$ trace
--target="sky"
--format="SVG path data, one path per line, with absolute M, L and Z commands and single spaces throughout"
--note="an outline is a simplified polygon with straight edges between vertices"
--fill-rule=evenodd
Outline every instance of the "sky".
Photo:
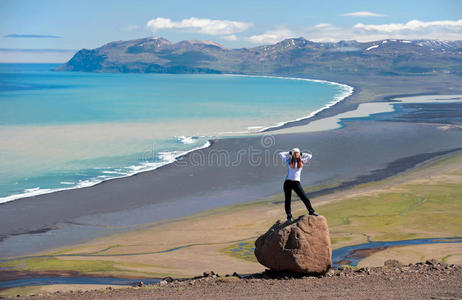
M 303 37 L 313 41 L 333 42 L 344 40 L 373 41 L 383 39 L 419 39 L 462 40 L 462 0 L 389 0 L 385 1 L 339 0 L 282 0 L 247 1 L 235 0 L 230 1 L 172 0 L 132 0 L 128 1 L 110 0 L 0 0 L 0 62 L 51 62 L 62 63 L 71 58 L 75 52 L 82 48 L 93 49 L 112 41 L 137 39 L 152 36 L 165 38 L 173 42 L 193 39 L 214 41 L 230 48 L 252 47 L 265 44 L 272 44 L 287 38 Z

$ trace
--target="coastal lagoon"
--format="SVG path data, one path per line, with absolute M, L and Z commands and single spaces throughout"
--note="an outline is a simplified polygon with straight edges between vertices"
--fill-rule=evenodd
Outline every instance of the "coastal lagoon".
M 261 131 L 270 127 L 276 127 L 289 121 L 308 117 L 350 95 L 353 89 L 346 85 L 323 81 L 274 77 L 218 75 L 134 74 L 118 74 L 50 71 L 56 64 L 0 64 L 0 183 L 0 203 L 59 190 L 89 186 L 112 178 L 128 176 L 144 171 L 151 170 L 172 162 L 178 157 L 192 150 L 207 147 L 211 138 L 240 136 Z

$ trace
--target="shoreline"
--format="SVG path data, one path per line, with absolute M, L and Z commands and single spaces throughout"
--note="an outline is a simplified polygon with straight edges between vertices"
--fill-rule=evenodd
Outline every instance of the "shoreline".
M 307 132 L 303 127 L 313 122 L 319 121 L 318 114 L 327 112 L 329 115 L 329 109 L 353 96 L 360 88 L 350 83 L 344 83 L 323 79 L 283 76 L 235 74 L 220 74 L 226 76 L 235 76 L 265 78 L 270 78 L 316 82 L 340 86 L 346 89 L 345 93 L 335 98 L 324 106 L 312 112 L 308 116 L 303 116 L 293 120 L 283 121 L 275 125 L 264 127 L 254 132 L 249 131 L 235 132 L 228 132 L 235 134 L 240 134 L 235 136 L 212 136 L 205 144 L 183 152 L 174 156 L 172 160 L 167 162 L 162 162 L 157 166 L 125 175 L 96 180 L 89 183 L 80 184 L 65 188 L 48 189 L 36 188 L 27 189 L 28 192 L 8 196 L 0 198 L 0 205 L 9 202 L 62 191 L 91 187 L 111 180 L 129 177 L 141 173 L 154 171 L 166 165 L 173 164 L 190 153 L 199 150 L 209 147 L 218 139 L 238 137 L 248 137 L 260 134 L 273 133 L 277 134 L 282 133 L 288 133 Z M 419 93 L 417 94 L 403 94 L 391 95 L 384 97 L 381 101 L 377 99 L 367 103 L 388 102 L 393 102 L 389 105 L 401 103 L 393 99 L 401 97 L 409 98 L 415 96 L 429 96 L 444 95 L 444 93 Z M 354 113 L 359 109 L 359 103 L 353 111 L 346 108 L 337 112 L 337 114 L 330 118 L 343 114 Z M 320 131 L 335 130 L 342 126 L 333 127 L 328 125 L 323 128 L 315 130 Z M 342 121 L 342 118 L 337 118 L 338 123 Z M 288 128 L 298 127 L 298 129 L 292 130 Z M 354 117 L 346 117 L 347 120 Z M 323 120 L 329 118 L 320 118 Z M 366 116 L 358 116 L 361 118 Z
M 188 206 L 184 209 L 182 215 L 187 215 L 204 209 L 208 209 L 234 203 L 246 202 L 254 200 L 259 198 L 262 194 L 262 190 L 267 189 L 267 192 L 262 195 L 267 195 L 279 189 L 274 187 L 275 182 L 276 183 L 276 187 L 280 187 L 277 184 L 278 180 L 274 180 L 274 176 L 267 176 L 265 180 L 261 180 L 257 183 L 261 186 L 255 189 L 249 187 L 249 185 L 243 187 L 241 182 L 234 180 L 233 184 L 225 190 L 216 192 L 217 191 L 207 191 L 207 189 L 203 183 L 204 180 L 210 180 L 205 178 L 197 180 L 197 178 L 193 180 L 201 186 L 195 186 L 192 189 L 192 185 L 188 184 L 186 185 L 191 187 L 192 194 L 185 191 L 189 196 L 184 195 L 179 197 L 180 199 L 176 196 L 173 197 L 179 200 L 171 203 L 170 207 L 172 207 L 179 204 L 180 205 L 184 204 L 186 200 L 194 202 Z M 63 224 L 63 221 L 65 221 L 66 226 L 74 226 L 71 224 L 75 224 L 75 226 L 87 226 L 89 220 L 95 220 L 98 216 L 102 216 L 101 213 L 107 215 L 115 212 L 114 217 L 110 217 L 104 221 L 110 223 L 104 223 L 100 225 L 96 225 L 98 227 L 94 227 L 95 225 L 89 225 L 88 230 L 93 229 L 92 234 L 87 235 L 83 240 L 91 238 L 95 237 L 94 228 L 100 228 L 107 227 L 107 225 L 102 225 L 112 223 L 118 212 L 131 211 L 132 204 L 127 205 L 123 205 L 119 200 L 114 203 L 107 196 L 103 197 L 108 201 L 106 201 L 101 201 L 103 202 L 102 206 L 114 204 L 117 204 L 114 209 L 107 207 L 103 209 L 100 204 L 98 209 L 93 209 L 90 214 L 86 213 L 80 216 L 89 216 L 84 218 L 84 222 L 76 221 L 71 221 L 78 216 L 72 213 L 64 219 L 60 218 L 55 218 L 51 220 L 44 226 L 33 226 L 29 228 L 21 226 L 27 230 L 23 230 L 18 232 L 9 232 L 7 235 L 7 231 L 0 232 L 0 238 L 6 241 L 5 238 L 9 239 L 23 235 L 32 236 L 36 235 L 41 237 L 48 232 L 57 232 L 60 228 L 59 224 Z M 146 171 L 132 175 L 128 177 L 118 178 L 112 179 L 98 184 L 91 187 L 84 188 L 74 189 L 74 191 L 82 191 L 82 194 L 78 193 L 67 194 L 66 192 L 67 198 L 72 195 L 72 197 L 66 200 L 71 202 L 75 201 L 78 203 L 82 201 L 79 198 L 86 194 L 88 195 L 86 197 L 90 196 L 89 192 L 95 197 L 102 198 L 104 192 L 98 192 L 94 191 L 93 187 L 98 187 L 102 191 L 109 191 L 108 183 L 114 181 L 114 182 L 109 184 L 113 187 L 117 187 L 120 183 L 124 183 L 124 187 L 132 186 L 141 177 L 145 177 L 141 181 L 136 184 L 137 186 L 144 185 L 148 184 L 146 180 L 148 176 L 153 178 L 157 177 L 153 172 L 159 171 L 172 173 L 174 171 L 172 169 L 176 167 L 174 162 L 170 164 L 162 166 L 157 169 L 153 171 Z M 216 142 L 218 145 L 211 146 L 204 149 L 190 152 L 182 156 L 186 161 L 197 154 L 199 155 L 205 152 L 210 153 L 213 149 L 218 151 L 223 150 L 229 151 L 234 148 L 236 150 L 240 148 L 244 145 L 247 145 L 249 141 L 253 141 L 253 144 L 259 144 L 257 136 L 248 136 L 243 138 L 239 137 L 240 138 L 220 139 L 212 140 L 214 145 Z M 332 132 L 328 133 L 324 132 L 313 134 L 315 135 L 307 134 L 295 134 L 297 135 L 292 134 L 276 135 L 278 137 L 282 137 L 282 144 L 287 145 L 291 144 L 294 140 L 299 140 L 298 136 L 312 136 L 317 138 L 323 140 L 322 135 L 326 134 L 333 137 L 336 136 L 342 136 L 346 133 L 339 128 L 340 132 Z M 55 193 L 45 194 L 48 195 L 54 195 L 49 197 L 44 197 L 36 196 L 33 201 L 39 200 L 45 200 L 41 204 L 37 201 L 37 204 L 31 203 L 28 205 L 22 201 L 29 198 L 24 198 L 16 200 L 12 202 L 6 202 L 8 203 L 12 203 L 16 201 L 22 202 L 23 203 L 14 206 L 19 206 L 18 208 L 24 204 L 27 206 L 38 206 L 45 203 L 53 203 L 57 204 L 61 201 L 59 196 L 63 195 L 60 191 Z M 327 109 L 322 112 L 313 118 L 322 118 L 322 114 L 338 112 L 339 108 L 338 107 L 340 104 L 345 110 L 345 105 L 350 106 L 356 104 L 352 103 L 348 104 L 352 98 L 358 95 L 355 92 L 354 94 L 347 98 L 348 101 L 341 101 L 331 107 L 331 109 Z M 332 177 L 332 174 L 323 179 L 316 181 L 310 180 L 310 184 L 315 185 L 319 185 L 328 182 L 334 182 L 339 180 L 339 178 Z M 354 177 L 356 173 L 358 177 L 364 174 L 367 170 L 382 169 L 372 166 L 368 168 L 363 167 L 350 174 L 351 175 L 350 179 Z M 130 230 L 135 228 L 139 224 L 131 224 L 128 223 L 118 227 L 123 228 L 124 226 L 123 230 Z M 170 196 L 158 204 L 162 204 L 161 210 L 164 211 L 169 205 L 165 205 L 172 197 Z M 111 231 L 106 231 L 103 229 L 99 229 L 95 231 L 99 231 L 95 236 L 103 236 L 111 233 Z M 142 207 L 152 203 L 151 201 L 146 201 L 147 199 L 138 204 L 133 203 L 137 207 Z M 185 170 L 180 170 L 181 168 L 175 170 L 181 173 L 179 174 L 183 174 L 182 178 L 189 180 L 195 177 L 185 177 Z M 206 205 L 200 203 L 205 202 L 215 201 L 219 199 L 221 199 L 218 203 L 211 205 Z M 174 213 L 173 215 L 163 216 L 160 218 L 162 221 L 162 217 L 166 217 L 166 219 L 177 217 L 180 215 Z M 232 191 L 235 193 L 230 196 L 226 196 L 227 199 L 222 200 L 223 196 Z M 236 170 L 237 174 L 244 174 L 241 172 L 245 172 L 246 168 L 242 169 L 240 170 Z M 117 193 L 117 191 L 121 191 L 122 186 L 114 190 L 111 194 Z M 223 183 L 215 179 L 215 181 L 218 186 L 223 186 Z M 355 128 L 359 128 L 357 126 L 358 122 L 348 122 L 354 125 Z M 69 208 L 65 209 L 67 210 L 72 209 L 72 206 L 76 208 L 77 212 L 81 207 L 78 208 L 73 205 Z M 234 145 L 236 146 L 228 147 L 222 144 Z M 276 169 L 272 168 L 272 175 L 274 175 L 275 170 Z M 354 185 L 355 180 L 350 180 L 351 184 Z M 87 205 L 91 205 L 89 201 L 84 201 Z M 445 91 L 440 91 L 440 94 L 445 94 Z M 165 184 L 169 187 L 172 187 L 172 184 Z M 142 193 L 145 194 L 150 189 L 144 189 L 147 191 Z M 14 211 L 15 209 L 14 207 L 8 206 Z M 141 195 L 139 192 L 132 195 Z M 191 169 L 192 174 L 197 173 Z M 223 175 L 222 171 L 218 176 L 218 177 Z M 201 194 L 205 196 L 196 196 L 197 194 Z M 82 240 L 77 239 L 76 244 Z M 223 143 L 223 140 L 228 140 L 228 142 Z M 183 193 L 176 193 L 176 195 L 185 194 Z M 202 206 L 197 210 L 197 205 Z M 364 165 L 368 165 L 368 163 L 364 161 Z M 148 211 L 152 211 L 153 208 L 149 208 Z M 401 125 L 396 125 L 398 129 Z M 417 125 L 417 127 L 421 128 L 421 125 Z M 375 162 L 375 166 L 380 165 Z M 127 179 L 127 181 L 121 180 L 119 179 Z M 267 183 L 264 183 L 266 179 L 268 179 Z M 409 125 L 402 125 L 407 127 L 411 125 Z M 43 213 L 38 216 L 44 216 Z M 27 223 L 34 224 L 33 222 L 29 222 Z M 290 124 L 286 124 L 286 126 L 290 126 Z M 62 210 L 61 208 L 57 208 L 58 210 Z M 11 228 L 11 224 L 7 224 Z M 316 168 L 319 169 L 319 164 Z M 343 180 L 348 179 L 348 176 Z M 64 214 L 69 215 L 69 212 Z M 67 231 L 63 230 L 64 234 Z M 21 244 L 25 241 L 21 241 L 20 240 Z M 241 186 L 240 189 L 236 187 Z M 234 188 L 238 189 L 237 192 Z M 81 194 L 82 196 L 76 196 Z M 36 251 L 30 251 L 31 253 Z M 309 143 L 304 146 L 309 145 Z M 436 93 L 432 93 L 433 95 Z M 66 211 L 62 211 L 63 213 Z M 206 150 L 208 151 L 201 151 Z M 37 222 L 40 223 L 44 222 Z
M 78 189 L 87 187 L 91 187 L 104 182 L 110 180 L 128 177 L 138 174 L 138 173 L 154 171 L 163 166 L 173 163 L 179 159 L 187 155 L 188 153 L 199 150 L 209 147 L 213 144 L 214 140 L 210 138 L 204 145 L 196 147 L 190 150 L 183 151 L 183 152 L 173 157 L 173 161 L 169 161 L 164 163 L 160 163 L 160 165 L 151 168 L 146 170 L 140 171 L 136 171 L 130 174 L 115 177 L 111 177 L 106 179 L 102 179 L 98 181 L 93 181 L 89 184 L 81 184 L 74 186 L 66 188 L 48 189 L 41 190 L 41 188 L 38 188 L 40 192 L 36 193 L 34 190 L 37 188 L 26 189 L 32 191 L 21 194 L 14 194 L 10 196 L 2 197 L 0 199 L 0 205 L 9 202 L 22 199 L 24 198 L 28 198 L 57 192 L 62 191 Z
M 277 130 L 283 127 L 284 125 L 301 121 L 305 121 L 311 119 L 319 113 L 328 109 L 338 103 L 345 100 L 349 97 L 353 95 L 355 88 L 349 84 L 326 80 L 305 78 L 301 77 L 278 76 L 264 75 L 233 74 L 222 74 L 225 76 L 240 76 L 245 77 L 268 78 L 285 79 L 292 80 L 296 80 L 312 82 L 316 82 L 320 83 L 333 85 L 340 86 L 346 90 L 341 95 L 334 97 L 334 99 L 322 107 L 312 112 L 308 115 L 300 117 L 294 120 L 282 121 L 275 125 L 264 127 L 259 130 L 249 133 L 260 133 L 270 131 Z M 235 132 L 238 133 L 248 133 L 250 132 L 241 132 Z
M 103 182 L 115 179 L 123 178 L 135 175 L 144 172 L 154 171 L 163 166 L 174 163 L 189 153 L 194 151 L 203 149 L 211 146 L 216 139 L 231 138 L 234 136 L 220 135 L 210 137 L 205 144 L 183 152 L 174 156 L 171 161 L 161 162 L 157 166 L 128 174 L 120 176 L 116 176 L 103 179 L 93 180 L 88 183 L 81 183 L 70 187 L 62 188 L 45 188 L 37 187 L 24 190 L 23 193 L 0 197 L 0 205 L 4 203 L 21 199 L 68 190 L 77 189 L 94 186 Z M 285 125 L 291 123 L 310 119 L 315 116 L 320 112 L 328 109 L 332 106 L 340 102 L 345 100 L 354 93 L 354 88 L 348 84 L 325 80 L 313 79 L 297 77 L 273 76 L 267 75 L 226 74 L 220 74 L 220 76 L 230 76 L 279 79 L 288 80 L 297 80 L 311 82 L 315 82 L 343 87 L 342 88 L 346 90 L 338 96 L 337 96 L 322 107 L 310 113 L 309 115 L 300 117 L 294 120 L 282 121 L 274 125 L 267 126 L 260 129 L 255 132 L 249 130 L 240 132 L 222 132 L 240 137 L 247 137 L 281 128 Z
M 331 130 L 338 129 L 344 127 L 343 122 L 349 120 L 373 118 L 373 115 L 388 113 L 397 113 L 397 105 L 405 106 L 411 104 L 462 104 L 462 95 L 456 94 L 451 95 L 439 94 L 433 94 L 431 95 L 425 95 L 398 97 L 391 97 L 386 101 L 376 101 L 359 104 L 356 109 L 338 114 L 334 116 L 312 121 L 307 124 L 281 129 L 282 130 L 276 129 L 271 132 L 280 133 L 288 133 L 307 132 Z M 437 100 L 436 97 L 442 97 Z M 432 99 L 426 99 L 425 97 L 430 98 Z

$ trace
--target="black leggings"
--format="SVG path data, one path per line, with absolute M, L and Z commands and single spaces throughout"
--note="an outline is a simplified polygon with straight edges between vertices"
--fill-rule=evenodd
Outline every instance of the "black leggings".
M 285 210 L 288 218 L 292 218 L 291 211 L 291 202 L 292 188 L 303 202 L 307 208 L 309 213 L 313 213 L 314 209 L 312 207 L 309 199 L 306 195 L 299 181 L 295 181 L 287 179 L 286 179 L 283 186 L 284 190 L 285 198 Z

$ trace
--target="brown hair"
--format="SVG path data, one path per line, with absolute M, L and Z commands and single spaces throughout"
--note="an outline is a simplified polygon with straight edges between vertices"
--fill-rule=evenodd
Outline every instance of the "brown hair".
M 301 158 L 302 157 L 295 158 L 294 154 L 291 158 L 290 163 L 291 167 L 294 168 L 295 168 L 295 163 L 297 163 L 297 167 L 300 168 L 301 168 L 303 164 Z

